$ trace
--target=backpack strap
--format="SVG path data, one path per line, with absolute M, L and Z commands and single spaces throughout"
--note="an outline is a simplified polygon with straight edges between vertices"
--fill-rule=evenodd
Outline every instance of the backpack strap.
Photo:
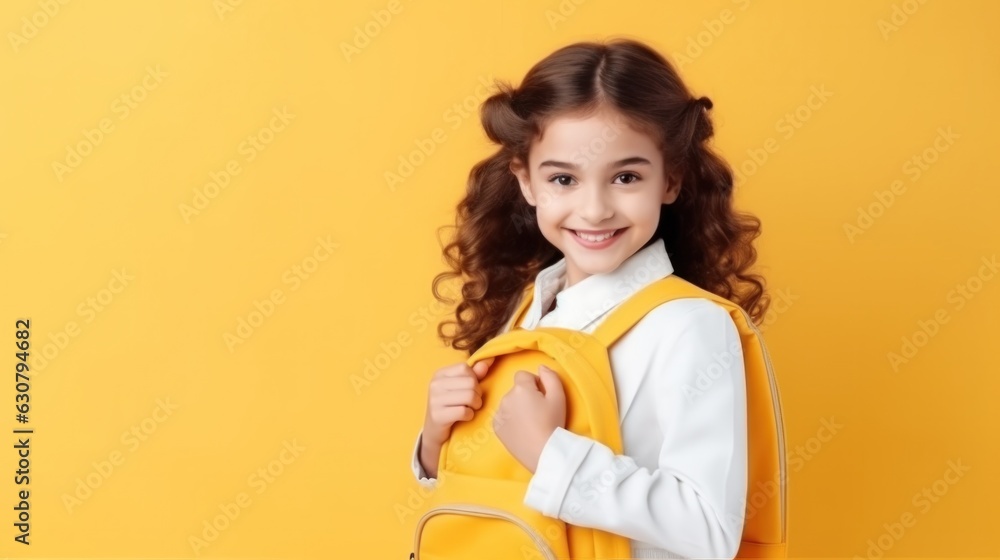
M 768 500 L 755 511 L 756 515 L 747 518 L 738 557 L 786 557 L 786 520 L 787 502 L 784 430 L 777 384 L 768 354 L 759 330 L 744 309 L 734 302 L 699 287 L 671 273 L 640 290 L 612 311 L 610 316 L 598 326 L 592 335 L 608 348 L 652 310 L 662 303 L 681 298 L 702 298 L 710 300 L 726 309 L 736 326 L 740 336 L 746 371 L 749 463 L 748 478 L 748 490 L 757 494 L 755 488 L 776 487 L 779 491 L 780 499 Z
M 534 283 L 529 283 L 525 288 L 522 293 L 520 302 L 517 308 L 507 324 L 507 331 L 512 331 L 520 328 L 520 324 L 533 299 Z
M 709 299 L 731 310 L 732 302 L 699 287 L 671 273 L 666 277 L 652 283 L 634 294 L 611 313 L 611 315 L 600 324 L 593 334 L 605 347 L 609 348 L 648 313 L 661 304 L 675 299 L 686 298 L 702 298 Z M 519 329 L 525 315 L 533 300 L 534 283 L 529 283 L 523 291 L 517 308 L 507 324 L 507 331 Z
M 659 305 L 675 299 L 688 298 L 703 298 L 711 300 L 731 311 L 732 302 L 699 287 L 674 274 L 670 274 L 662 279 L 655 281 L 638 291 L 612 311 L 609 316 L 597 327 L 593 334 L 605 347 L 609 348 L 647 314 Z

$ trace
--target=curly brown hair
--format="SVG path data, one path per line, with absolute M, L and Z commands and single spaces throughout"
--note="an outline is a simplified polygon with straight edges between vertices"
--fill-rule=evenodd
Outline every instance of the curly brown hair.
M 705 96 L 694 98 L 672 65 L 652 47 L 633 39 L 612 39 L 605 42 L 578 42 L 558 49 L 530 69 L 517 89 L 503 81 L 496 82 L 498 91 L 485 100 L 479 113 L 487 137 L 500 147 L 494 154 L 475 164 L 469 175 L 466 194 L 456 207 L 455 238 L 443 247 L 444 260 L 452 270 L 438 274 L 431 283 L 435 299 L 450 305 L 456 301 L 440 294 L 439 283 L 454 278 L 464 279 L 454 319 L 440 323 L 436 331 L 445 344 L 470 354 L 502 330 L 537 273 L 563 256 L 540 232 L 533 207 L 528 204 L 510 167 L 513 160 L 527 162 L 530 146 L 551 120 L 561 116 L 587 114 L 607 105 L 619 111 L 632 125 L 657 140 L 666 168 L 680 171 L 683 187 L 674 203 L 662 205 L 657 229 L 649 243 L 663 238 L 675 275 L 742 306 L 756 324 L 760 324 L 770 304 L 762 276 L 748 272 L 758 257 L 752 243 L 761 233 L 761 221 L 751 214 L 733 211 L 732 200 L 734 182 L 731 167 L 707 143 L 715 131 L 708 111 L 714 104 Z M 454 334 L 445 334 L 446 325 L 457 325 Z

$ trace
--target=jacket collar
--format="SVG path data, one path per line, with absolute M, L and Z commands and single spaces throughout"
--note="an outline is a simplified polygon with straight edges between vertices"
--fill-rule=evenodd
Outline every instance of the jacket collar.
M 539 272 L 535 280 L 532 301 L 524 317 L 523 326 L 529 329 L 535 328 L 555 298 L 556 308 L 549 312 L 552 316 L 546 318 L 547 324 L 575 330 L 583 330 L 602 317 L 614 307 L 626 300 L 644 287 L 673 273 L 673 268 L 668 256 L 663 239 L 657 239 L 627 258 L 615 271 L 591 275 L 563 290 L 566 279 L 566 257 Z

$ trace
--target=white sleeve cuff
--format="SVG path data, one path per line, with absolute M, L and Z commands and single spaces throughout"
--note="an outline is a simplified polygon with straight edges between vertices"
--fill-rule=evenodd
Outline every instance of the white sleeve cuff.
M 593 444 L 593 440 L 583 437 L 561 427 L 557 427 L 545 444 L 539 457 L 535 472 L 529 483 L 524 499 L 524 504 L 550 517 L 559 518 L 563 502 L 573 480 L 574 476 Z
M 417 438 L 413 452 L 411 463 L 411 469 L 420 485 L 429 488 L 436 488 L 437 479 L 428 477 L 419 460 L 422 435 L 422 429 Z

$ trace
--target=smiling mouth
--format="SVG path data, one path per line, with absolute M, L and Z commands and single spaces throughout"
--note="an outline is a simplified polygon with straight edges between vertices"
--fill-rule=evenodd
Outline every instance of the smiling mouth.
M 576 236 L 589 242 L 600 242 L 620 235 L 626 228 L 619 228 L 621 229 L 607 230 L 601 230 L 596 232 L 568 229 Z

